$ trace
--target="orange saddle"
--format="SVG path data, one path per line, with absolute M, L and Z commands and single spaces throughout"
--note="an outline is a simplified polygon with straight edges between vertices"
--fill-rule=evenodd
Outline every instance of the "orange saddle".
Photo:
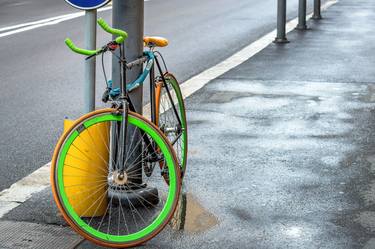
M 145 46 L 152 47 L 164 47 L 168 45 L 168 40 L 166 38 L 154 36 L 145 36 L 143 39 Z

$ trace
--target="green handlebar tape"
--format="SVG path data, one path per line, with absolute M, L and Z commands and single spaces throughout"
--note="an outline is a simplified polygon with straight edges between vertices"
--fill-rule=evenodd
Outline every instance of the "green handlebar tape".
M 79 54 L 85 55 L 89 56 L 94 55 L 100 52 L 101 50 L 102 49 L 94 50 L 88 50 L 76 47 L 72 41 L 72 40 L 68 38 L 66 39 L 65 40 L 65 44 L 73 51 Z
M 115 39 L 115 40 L 117 44 L 121 44 L 122 43 L 126 40 L 128 36 L 127 32 L 126 32 L 122 30 L 112 28 L 106 23 L 104 19 L 100 18 L 97 22 L 105 31 L 111 34 L 119 36 Z
M 105 31 L 111 34 L 119 36 L 115 39 L 115 40 L 117 44 L 120 44 L 124 42 L 128 36 L 128 34 L 124 31 L 117 29 L 112 28 L 103 20 L 105 19 L 100 18 L 97 22 Z M 65 41 L 66 45 L 73 51 L 80 54 L 88 56 L 99 54 L 101 51 L 101 49 L 95 50 L 88 50 L 76 47 L 72 41 L 71 39 L 67 38 Z

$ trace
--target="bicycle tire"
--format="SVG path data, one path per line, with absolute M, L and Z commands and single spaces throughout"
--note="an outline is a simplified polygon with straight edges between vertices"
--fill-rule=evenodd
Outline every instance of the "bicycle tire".
M 174 75 L 168 72 L 163 74 L 172 98 L 175 104 L 179 117 L 181 121 L 181 135 L 177 142 L 173 146 L 176 152 L 177 159 L 179 163 L 182 175 L 183 176 L 185 175 L 187 162 L 188 144 L 188 132 L 185 106 L 183 96 L 178 82 Z M 163 101 L 167 102 L 168 100 L 170 103 L 170 98 L 162 82 L 158 82 L 156 85 L 156 89 L 155 93 L 156 97 L 156 122 L 158 126 L 163 130 L 163 126 L 172 126 L 178 124 L 178 120 L 176 117 L 174 112 L 168 104 L 163 105 Z M 171 143 L 175 138 L 175 136 L 171 136 L 165 132 L 164 133 Z M 175 116 L 174 120 L 168 119 L 166 115 Z M 171 122 L 168 124 L 166 123 Z
M 112 203 L 113 196 L 110 204 L 114 214 L 116 206 L 118 210 L 118 229 L 116 235 L 112 230 L 111 223 L 112 219 L 110 210 L 108 215 L 108 206 L 104 213 L 98 217 L 102 217 L 99 228 L 93 226 L 92 220 L 97 218 L 97 214 L 91 214 L 90 222 L 86 222 L 90 218 L 83 214 L 79 214 L 73 203 L 73 195 L 68 196 L 69 191 L 68 187 L 76 187 L 65 183 L 73 176 L 65 174 L 70 167 L 66 162 L 70 163 L 76 159 L 70 154 L 76 151 L 76 146 L 82 137 L 79 136 L 85 132 L 91 133 L 89 129 L 99 129 L 97 125 L 101 125 L 105 122 L 121 121 L 123 116 L 115 114 L 116 109 L 104 109 L 95 111 L 83 116 L 74 123 L 61 137 L 54 151 L 51 167 L 51 183 L 53 195 L 56 203 L 65 220 L 76 232 L 85 238 L 99 245 L 109 247 L 118 248 L 131 247 L 139 245 L 151 239 L 155 236 L 166 226 L 173 216 L 177 205 L 181 186 L 180 179 L 180 170 L 172 147 L 166 138 L 155 125 L 141 116 L 129 111 L 128 124 L 140 129 L 155 142 L 163 154 L 168 165 L 169 177 L 169 184 L 165 184 L 165 180 L 161 180 L 163 187 L 168 186 L 168 191 L 165 197 L 165 203 L 163 207 L 158 207 L 161 211 L 153 216 L 153 214 L 148 216 L 155 217 L 150 223 L 140 230 L 136 225 L 136 232 L 130 233 L 125 217 L 128 213 L 125 214 L 122 203 L 119 196 L 117 206 Z M 129 234 L 120 234 L 120 218 L 122 214 Z M 108 227 L 107 234 L 100 227 L 103 223 L 103 218 L 108 216 Z M 90 168 L 90 172 L 83 171 L 82 166 L 80 169 L 92 179 L 95 177 L 92 173 L 100 172 Z M 99 186 L 107 183 L 91 182 L 91 186 L 95 186 L 99 189 L 108 187 Z M 96 205 L 100 206 L 103 199 L 108 201 L 108 197 L 104 193 L 99 204 L 95 201 Z M 152 211 L 158 204 L 147 209 L 147 205 L 144 204 L 143 210 Z M 85 157 L 89 160 L 89 156 L 93 157 L 90 151 L 85 150 Z M 103 180 L 106 177 L 105 181 L 109 181 L 108 173 L 102 173 Z M 87 187 L 90 182 L 85 180 L 90 178 L 80 179 Z M 130 200 L 128 198 L 135 223 L 137 223 L 132 209 Z M 92 159 L 90 166 L 94 168 L 93 159 Z M 137 197 L 140 202 L 145 202 Z M 89 191 L 90 195 L 95 192 Z M 160 195 L 161 200 L 164 195 Z M 66 160 L 70 158 L 71 162 Z M 121 229 L 125 229 L 122 225 Z M 159 203 L 164 201 L 160 200 Z

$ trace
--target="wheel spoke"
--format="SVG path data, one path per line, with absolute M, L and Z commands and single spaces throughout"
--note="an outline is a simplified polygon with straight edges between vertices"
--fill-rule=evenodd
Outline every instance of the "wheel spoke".
M 67 136 L 59 149 L 59 156 L 60 160 L 56 160 L 54 168 L 56 182 L 52 185 L 59 195 L 60 207 L 66 219 L 70 219 L 76 230 L 92 239 L 104 241 L 110 245 L 130 245 L 134 240 L 127 240 L 133 236 L 141 236 L 136 238 L 141 242 L 144 235 L 148 239 L 158 231 L 160 226 L 167 224 L 177 202 L 180 184 L 173 184 L 174 191 L 161 175 L 158 165 L 160 158 L 164 158 L 164 167 L 177 172 L 172 175 L 178 176 L 178 165 L 171 155 L 165 155 L 172 153 L 173 149 L 157 129 L 144 119 L 134 116 L 129 119 L 128 128 L 134 131 L 129 133 L 127 149 L 125 153 L 125 178 L 118 173 L 118 162 L 116 153 L 110 151 L 118 149 L 119 136 L 116 121 L 110 120 L 112 113 L 103 113 L 91 116 L 84 121 L 93 120 L 88 128 L 82 130 L 72 140 Z M 149 159 L 145 162 L 156 171 L 148 177 L 143 175 L 143 156 Z M 109 121 L 103 118 L 94 118 L 103 116 L 109 117 Z M 167 181 L 174 181 L 179 182 L 178 177 Z M 142 235 L 141 230 L 149 231 Z M 158 153 L 157 157 L 150 153 Z M 156 228 L 151 224 L 159 224 Z M 156 223 L 156 219 L 161 219 Z

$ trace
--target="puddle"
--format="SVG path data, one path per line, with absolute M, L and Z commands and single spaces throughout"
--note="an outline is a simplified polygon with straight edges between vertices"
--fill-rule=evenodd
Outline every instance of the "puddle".
M 173 218 L 170 225 L 175 230 L 182 230 L 187 233 L 196 234 L 204 232 L 210 229 L 218 224 L 219 222 L 216 216 L 203 207 L 194 196 L 188 193 L 182 193 L 180 196 L 179 204 L 176 210 Z

